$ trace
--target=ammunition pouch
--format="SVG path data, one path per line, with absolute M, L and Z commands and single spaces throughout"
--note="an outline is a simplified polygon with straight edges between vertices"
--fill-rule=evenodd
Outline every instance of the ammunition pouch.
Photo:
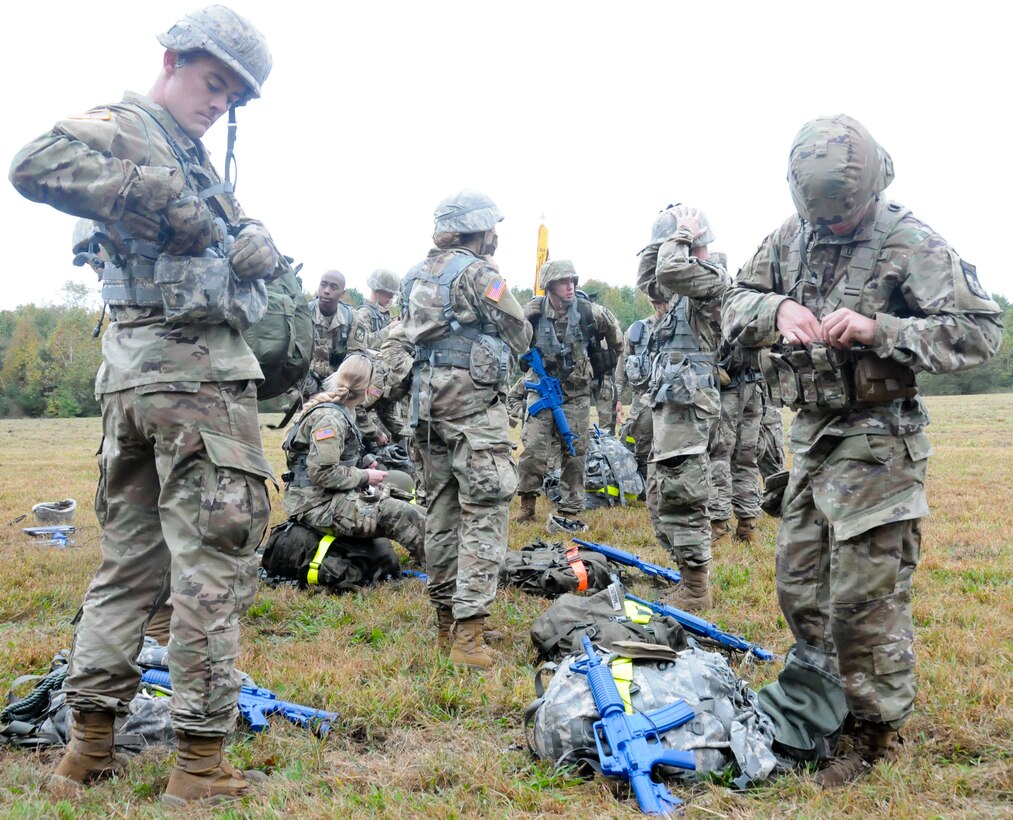
M 639 355 L 631 355 L 626 358 L 624 362 L 624 371 L 627 382 L 634 391 L 639 391 L 645 388 L 649 384 L 651 376 L 651 367 L 649 355 L 644 354 Z
M 715 356 L 712 352 L 687 353 L 678 351 L 662 351 L 655 360 L 652 382 L 652 393 L 654 393 L 654 404 L 665 402 L 687 406 L 695 404 L 696 392 L 701 389 L 717 388 Z
M 510 350 L 506 343 L 496 335 L 481 333 L 469 328 L 463 328 L 460 332 L 427 344 L 419 344 L 416 349 L 416 364 L 429 363 L 433 368 L 456 367 L 468 370 L 473 381 L 480 386 L 495 386 L 506 383 L 510 365 Z
M 918 392 L 912 369 L 893 360 L 883 359 L 863 350 L 840 351 L 822 344 L 815 344 L 810 348 L 796 348 L 780 345 L 760 351 L 760 366 L 772 400 L 788 406 L 792 410 L 817 408 L 826 409 L 843 409 L 855 406 L 911 398 Z
M 599 382 L 609 373 L 615 370 L 618 360 L 617 354 L 612 349 L 604 349 L 597 345 L 589 348 L 588 354 L 594 378 Z
M 239 331 L 244 331 L 263 317 L 267 309 L 268 296 L 265 282 L 261 279 L 241 280 L 233 274 L 229 259 L 216 256 L 174 256 L 162 254 L 154 264 L 154 282 L 160 288 L 167 321 L 191 324 L 227 324 Z

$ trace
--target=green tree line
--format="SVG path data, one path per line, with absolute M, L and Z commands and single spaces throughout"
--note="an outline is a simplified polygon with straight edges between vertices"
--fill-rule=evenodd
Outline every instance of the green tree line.
M 101 312 L 95 307 L 94 291 L 84 286 L 68 283 L 62 291 L 62 304 L 39 306 L 31 304 L 0 312 L 0 416 L 45 416 L 64 417 L 98 415 L 100 409 L 93 392 L 95 375 L 101 360 L 101 340 L 92 336 Z M 966 371 L 941 375 L 920 374 L 918 378 L 919 387 L 925 395 L 1013 392 L 1013 303 L 998 294 L 995 299 L 1004 310 L 1005 331 L 1000 353 L 986 364 Z M 623 328 L 652 313 L 646 295 L 632 286 L 614 286 L 594 279 L 580 284 L 582 289 L 615 314 Z M 353 304 L 361 304 L 362 294 L 350 288 L 344 299 Z M 531 289 L 515 289 L 515 295 L 522 304 L 532 297 Z

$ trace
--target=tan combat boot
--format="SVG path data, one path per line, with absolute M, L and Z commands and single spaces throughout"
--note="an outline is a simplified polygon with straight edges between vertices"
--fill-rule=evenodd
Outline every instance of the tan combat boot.
M 453 643 L 453 634 L 454 620 L 452 608 L 447 607 L 437 607 L 436 610 L 438 630 L 437 637 L 437 646 L 439 651 L 444 653 L 450 650 Z
M 714 544 L 728 536 L 731 530 L 728 518 L 721 520 L 711 520 L 711 543 Z
M 197 801 L 220 803 L 239 799 L 248 794 L 253 783 L 266 781 L 268 776 L 258 771 L 241 772 L 228 762 L 223 751 L 224 737 L 210 737 L 198 736 L 178 731 L 179 746 L 175 762 L 162 801 L 177 806 Z
M 482 626 L 484 620 L 481 616 L 462 621 L 457 621 L 454 628 L 454 639 L 450 654 L 450 660 L 455 664 L 487 669 L 495 665 L 495 659 L 485 643 Z
M 114 725 L 115 715 L 111 712 L 81 712 L 74 709 L 72 713 L 71 739 L 65 752 L 49 782 L 51 791 L 63 793 L 73 791 L 78 786 L 123 773 L 126 769 L 126 762 L 124 758 L 113 753 L 114 743 Z
M 734 535 L 734 539 L 739 542 L 752 543 L 756 542 L 756 532 L 757 522 L 756 518 L 737 518 L 737 526 Z
M 681 566 L 682 582 L 661 598 L 663 602 L 673 607 L 691 612 L 699 612 L 712 607 L 712 596 L 709 584 L 708 566 L 699 567 Z
M 898 732 L 879 724 L 862 721 L 858 725 L 855 747 L 851 752 L 832 761 L 815 775 L 814 780 L 821 787 L 825 789 L 840 787 L 865 776 L 876 762 L 881 760 L 892 761 L 897 758 L 903 741 Z
M 537 495 L 529 494 L 520 495 L 520 512 L 515 520 L 519 523 L 527 523 L 535 520 L 536 514 Z

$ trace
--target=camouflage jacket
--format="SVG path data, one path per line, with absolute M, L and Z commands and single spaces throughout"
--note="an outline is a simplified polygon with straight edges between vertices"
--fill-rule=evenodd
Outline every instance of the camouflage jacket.
M 387 308 L 367 300 L 356 310 L 356 320 L 349 342 L 349 350 L 378 350 L 389 330 L 392 318 Z
M 10 178 L 17 190 L 31 200 L 44 203 L 70 214 L 98 221 L 115 244 L 114 255 L 127 255 L 115 224 L 133 218 L 157 221 L 169 197 L 169 173 L 177 168 L 201 188 L 221 183 L 202 143 L 187 136 L 167 111 L 143 96 L 126 93 L 122 105 L 99 108 L 55 124 L 54 128 L 22 148 L 11 163 Z M 102 339 L 103 361 L 96 378 L 96 392 L 102 394 L 148 384 L 262 379 L 260 366 L 238 331 L 224 324 L 194 324 L 166 323 L 161 307 L 115 307 L 112 321 Z M 225 220 L 232 234 L 251 222 L 230 192 L 211 197 L 213 210 Z M 162 185 L 148 179 L 144 201 L 132 200 L 129 190 L 138 183 L 138 167 L 165 169 Z M 185 154 L 186 168 L 177 156 L 166 132 Z
M 702 351 L 717 351 L 721 341 L 721 299 L 730 283 L 730 278 L 721 268 L 690 255 L 692 235 L 688 228 L 680 228 L 674 236 L 662 243 L 650 245 L 642 251 L 638 274 L 637 286 L 653 301 L 668 301 L 671 316 L 678 298 L 685 298 L 687 318 Z M 667 319 L 662 319 L 654 324 L 654 333 L 661 333 Z
M 454 281 L 450 288 L 451 306 L 456 319 L 463 325 L 494 327 L 498 336 L 516 357 L 527 351 L 531 336 L 531 326 L 500 272 L 469 251 L 459 248 L 444 250 L 433 248 L 423 263 L 431 273 L 438 274 L 454 254 L 467 253 L 475 259 Z M 431 367 L 425 364 L 421 373 L 421 417 L 455 419 L 482 412 L 497 400 L 497 396 L 506 389 L 506 385 L 480 385 L 475 383 L 467 369 L 458 367 Z M 437 285 L 419 279 L 413 281 L 402 318 L 404 344 L 413 346 L 448 338 L 453 332 L 444 312 Z
M 344 357 L 351 341 L 355 323 L 355 311 L 347 304 L 339 302 L 333 315 L 327 316 L 320 311 L 317 298 L 310 303 L 314 334 L 314 346 L 310 369 L 312 376 L 316 377 L 317 390 L 321 389 L 323 381 L 337 369 Z
M 292 516 L 329 502 L 335 493 L 356 492 L 368 484 L 368 472 L 355 466 L 363 453 L 360 441 L 344 413 L 333 407 L 323 407 L 313 411 L 301 421 L 291 440 L 291 448 L 286 455 L 290 470 L 294 467 L 293 460 L 304 457 L 312 486 L 286 487 L 284 505 L 287 515 Z
M 818 319 L 844 305 L 876 321 L 874 342 L 869 349 L 879 357 L 893 359 L 919 372 L 941 373 L 971 367 L 988 360 L 999 348 L 1002 337 L 1001 309 L 979 285 L 974 267 L 963 261 L 942 237 L 908 212 L 889 233 L 863 287 L 856 289 L 847 275 L 854 244 L 868 240 L 881 210 L 896 205 L 879 199 L 851 236 L 843 237 L 804 224 L 796 214 L 766 238 L 742 270 L 723 301 L 722 322 L 727 339 L 747 347 L 768 347 L 779 340 L 775 317 L 780 304 L 789 297 L 811 309 Z M 922 401 L 918 397 L 837 410 L 801 409 L 792 425 L 791 439 L 797 450 L 807 448 L 822 435 L 883 434 L 904 435 L 922 430 L 929 420 Z M 805 262 L 794 275 L 789 273 L 789 256 L 798 248 L 805 248 Z

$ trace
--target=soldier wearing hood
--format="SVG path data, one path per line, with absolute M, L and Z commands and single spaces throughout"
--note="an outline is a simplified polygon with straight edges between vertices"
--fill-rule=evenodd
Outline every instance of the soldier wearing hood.
M 914 382 L 917 372 L 941 373 L 979 365 L 996 353 L 1002 339 L 1001 311 L 980 285 L 974 267 L 905 207 L 881 195 L 894 177 L 892 158 L 855 119 L 840 115 L 815 119 L 802 127 L 790 151 L 788 181 L 797 212 L 763 241 L 724 299 L 721 322 L 728 340 L 753 348 L 784 342 L 761 360 L 771 395 L 798 411 L 789 435 L 794 461 L 783 499 L 777 542 L 776 574 L 779 603 L 796 640 L 777 682 L 761 691 L 764 707 L 778 725 L 778 742 L 797 758 L 827 758 L 850 712 L 855 732 L 854 750 L 823 767 L 815 778 L 822 787 L 838 786 L 860 777 L 878 760 L 894 758 L 900 745 L 898 731 L 912 713 L 915 693 L 911 582 L 919 558 L 920 520 L 928 511 L 924 485 L 930 447 L 924 429 L 929 419 Z

